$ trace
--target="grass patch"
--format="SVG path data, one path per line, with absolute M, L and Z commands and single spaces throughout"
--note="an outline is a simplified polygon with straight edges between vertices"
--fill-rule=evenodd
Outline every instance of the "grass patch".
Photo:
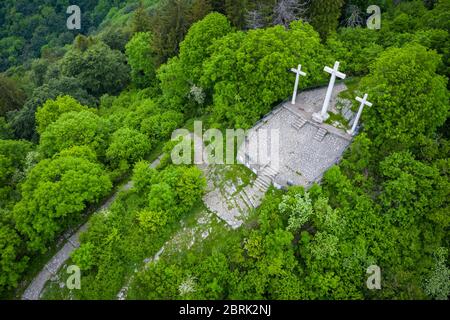
M 344 91 L 339 94 L 339 97 L 343 99 L 347 99 L 353 102 L 354 102 L 355 98 L 359 93 L 358 89 L 361 79 L 360 77 L 350 77 L 343 81 L 347 87 L 347 90 Z
M 344 118 L 341 114 L 336 114 L 332 112 L 329 112 L 329 116 L 331 116 L 324 122 L 327 124 L 332 125 L 337 122 L 338 123 L 342 126 L 337 126 L 342 129 L 346 129 L 348 126 L 348 120 Z

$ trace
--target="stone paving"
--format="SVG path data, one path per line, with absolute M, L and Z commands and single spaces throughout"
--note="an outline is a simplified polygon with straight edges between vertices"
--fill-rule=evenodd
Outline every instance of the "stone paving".
M 263 177 L 259 177 L 249 185 L 244 187 L 241 191 L 237 192 L 237 188 L 242 186 L 231 184 L 222 189 L 216 186 L 208 191 L 203 199 L 206 206 L 210 211 L 214 212 L 217 216 L 223 220 L 231 227 L 235 229 L 240 227 L 249 211 L 259 205 L 270 184 L 268 180 L 263 180 Z M 214 174 L 210 172 L 204 172 L 207 177 L 208 181 L 215 182 L 217 181 Z
M 315 182 L 319 182 L 326 170 L 339 161 L 352 139 L 344 130 L 328 124 L 318 124 L 312 120 L 312 113 L 320 111 L 326 91 L 326 87 L 303 92 L 298 95 L 295 106 L 288 102 L 282 104 L 261 121 L 249 132 L 247 145 L 241 146 L 237 159 L 260 175 L 267 167 L 276 172 L 271 181 L 276 187 L 286 187 L 292 185 L 310 186 Z M 337 95 L 346 89 L 345 84 L 337 84 L 333 93 L 330 106 L 333 113 L 341 113 L 336 108 Z M 278 131 L 279 139 L 278 150 L 274 149 L 267 132 Z M 265 150 L 269 150 L 270 157 L 260 159 Z M 258 138 L 258 149 L 247 147 L 253 143 L 256 144 Z M 348 117 L 350 112 L 346 111 Z

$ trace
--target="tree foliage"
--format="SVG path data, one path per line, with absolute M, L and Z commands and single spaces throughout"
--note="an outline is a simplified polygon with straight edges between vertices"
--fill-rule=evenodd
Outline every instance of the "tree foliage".
M 4 116 L 9 111 L 17 110 L 22 107 L 25 101 L 25 94 L 12 79 L 10 79 L 0 74 L 0 93 L 1 91 L 0 100 L 0 116 Z
M 322 82 L 323 76 L 322 68 L 327 59 L 318 35 L 309 25 L 299 21 L 293 23 L 289 31 L 280 26 L 265 29 L 251 30 L 246 33 L 240 32 L 232 33 L 216 41 L 211 48 L 211 57 L 205 61 L 202 83 L 205 88 L 212 88 L 214 101 L 213 111 L 216 122 L 223 122 L 238 127 L 247 128 L 257 121 L 261 116 L 269 112 L 273 104 L 285 98 L 291 90 L 292 76 L 289 69 L 301 63 L 308 76 L 302 79 L 300 86 L 302 88 Z
M 17 228 L 28 240 L 27 244 L 30 249 L 44 251 L 47 245 L 62 231 L 67 227 L 78 221 L 86 206 L 99 200 L 109 192 L 112 186 L 111 182 L 101 166 L 81 158 L 69 157 L 59 157 L 53 160 L 47 159 L 42 161 L 31 170 L 21 187 L 22 198 L 14 207 L 14 218 Z
M 152 48 L 152 35 L 148 32 L 140 32 L 135 34 L 127 44 L 126 47 L 126 52 L 128 63 L 131 68 L 131 76 L 134 84 L 138 87 L 145 88 L 153 85 L 156 79 L 154 55 Z
M 36 131 L 35 114 L 37 108 L 42 106 L 49 99 L 55 99 L 59 96 L 68 95 L 80 102 L 83 105 L 95 105 L 95 99 L 84 90 L 80 85 L 80 83 L 73 78 L 62 77 L 51 80 L 40 87 L 34 89 L 31 96 L 20 110 L 9 115 L 11 127 L 12 127 L 15 137 L 30 140 L 37 142 L 38 140 L 38 135 Z
M 311 2 L 309 10 L 309 15 L 311 23 L 314 28 L 320 35 L 322 39 L 326 39 L 329 35 L 337 29 L 341 13 L 341 9 L 344 3 L 344 0 L 315 0 Z
M 46 130 L 42 134 L 40 140 L 39 149 L 45 156 L 50 157 L 67 148 L 75 146 L 81 146 L 85 145 L 91 147 L 99 156 L 103 156 L 105 151 L 105 145 L 109 135 L 108 121 L 87 110 L 78 112 L 73 111 L 62 114 L 57 120 L 48 126 Z
M 69 16 L 65 13 L 69 4 L 66 0 L 48 0 L 44 1 L 38 0 L 31 0 L 29 1 L 16 1 L 4 2 L 0 10 L 0 16 L 5 18 L 0 20 L 0 73 L 8 69 L 8 68 L 24 64 L 33 58 L 37 58 L 45 48 L 50 48 L 54 50 L 72 42 L 75 36 L 80 33 L 85 34 L 95 29 L 103 20 L 107 15 L 111 8 L 117 7 L 122 8 L 128 1 L 127 0 L 99 1 L 80 0 L 75 3 L 81 8 L 81 30 L 68 30 L 66 24 L 66 20 Z
M 231 26 L 225 16 L 217 13 L 211 13 L 202 20 L 195 23 L 189 30 L 185 38 L 180 45 L 180 53 L 178 57 L 173 58 L 159 69 L 158 74 L 162 91 L 162 95 L 163 103 L 172 109 L 179 110 L 190 111 L 200 104 L 196 101 L 190 94 L 193 87 L 200 84 L 200 79 L 203 73 L 203 63 L 210 56 L 208 49 L 215 40 L 220 38 L 231 32 Z
M 78 103 L 75 99 L 70 96 L 60 96 L 53 100 L 49 99 L 39 108 L 35 114 L 36 121 L 37 125 L 36 131 L 40 134 L 42 134 L 48 126 L 54 122 L 63 114 L 69 112 L 77 112 L 84 111 L 88 110 L 88 108 Z
M 118 93 L 128 84 L 130 76 L 130 71 L 124 55 L 119 51 L 110 49 L 108 46 L 100 41 L 96 41 L 92 45 L 88 45 L 87 48 L 74 48 L 66 53 L 62 61 L 62 66 L 61 71 L 64 76 L 75 78 L 87 92 L 94 96 L 98 97 L 106 93 Z
M 364 123 L 368 131 L 377 138 L 373 141 L 378 145 L 386 145 L 394 147 L 393 145 L 410 147 L 419 135 L 429 136 L 435 132 L 436 128 L 444 124 L 449 111 L 448 96 L 446 88 L 446 79 L 436 74 L 436 70 L 440 62 L 439 56 L 419 45 L 410 45 L 403 48 L 392 48 L 382 53 L 371 68 L 371 72 L 363 81 L 361 86 L 363 91 L 368 93 L 375 107 L 368 109 L 364 116 Z
M 21 273 L 26 269 L 28 258 L 21 255 L 23 251 L 23 244 L 20 237 L 14 229 L 7 225 L 0 222 L 0 293 L 4 290 L 16 287 L 20 279 Z
M 142 160 L 145 155 L 151 150 L 151 145 L 149 139 L 143 134 L 136 130 L 125 127 L 120 129 L 113 133 L 111 138 L 111 142 L 106 152 L 106 156 L 108 160 L 114 164 L 118 164 L 121 160 L 131 164 L 137 161 Z

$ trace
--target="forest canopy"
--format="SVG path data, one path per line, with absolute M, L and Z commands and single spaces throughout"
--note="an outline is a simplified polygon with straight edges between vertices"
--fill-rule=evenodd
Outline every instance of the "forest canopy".
M 81 10 L 81 30 L 68 30 L 66 25 L 68 0 L 24 1 L 5 1 L 0 8 L 0 298 L 20 299 L 25 287 L 70 234 L 84 224 L 87 229 L 68 261 L 79 266 L 83 274 L 80 290 L 73 291 L 48 281 L 45 298 L 105 299 L 273 299 L 445 299 L 450 295 L 449 242 L 449 139 L 450 1 L 282 0 L 153 0 L 75 1 Z M 300 92 L 326 86 L 330 76 L 322 69 L 337 62 L 347 75 L 345 97 L 367 94 L 374 106 L 364 109 L 358 135 L 353 138 L 341 160 L 326 171 L 321 182 L 307 187 L 270 188 L 239 229 L 228 228 L 205 207 L 204 198 L 213 188 L 230 188 L 230 181 L 248 184 L 258 178 L 243 166 L 232 166 L 223 176 L 200 165 L 174 165 L 169 157 L 176 141 L 169 140 L 176 129 L 192 129 L 194 121 L 203 121 L 204 129 L 249 129 L 292 95 L 294 76 L 290 70 L 300 64 L 307 75 L 300 80 Z M 383 290 L 368 290 L 366 270 L 369 265 L 383 265 Z M 367 28 L 368 5 L 378 5 L 382 13 L 380 30 Z M 190 235 L 199 230 L 196 240 L 191 244 Z M 356 113 L 356 102 L 348 107 Z M 187 247 L 177 251 L 177 243 Z

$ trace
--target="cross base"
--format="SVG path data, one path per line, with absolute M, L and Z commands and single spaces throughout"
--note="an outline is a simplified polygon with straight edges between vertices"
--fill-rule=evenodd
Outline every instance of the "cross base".
M 327 112 L 324 116 L 320 113 L 313 113 L 312 118 L 312 120 L 318 123 L 322 123 L 326 121 L 330 116 Z
M 352 130 L 347 130 L 347 133 L 352 136 L 356 136 L 355 135 L 356 132 Z

